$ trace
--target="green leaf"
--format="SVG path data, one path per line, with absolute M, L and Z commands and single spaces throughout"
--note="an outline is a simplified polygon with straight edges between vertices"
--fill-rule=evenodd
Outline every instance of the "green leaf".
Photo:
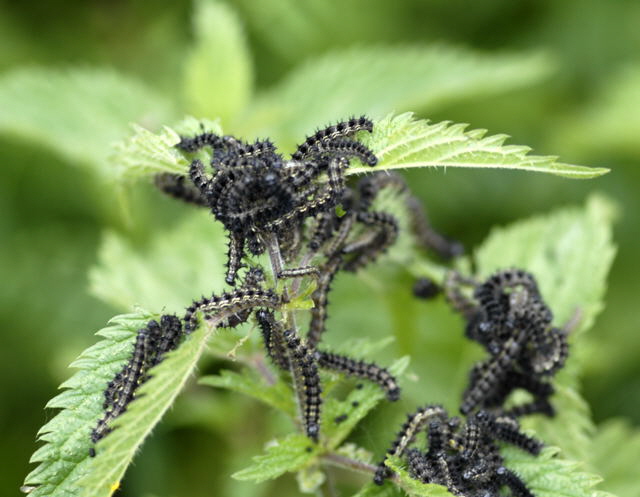
M 222 227 L 212 219 L 211 215 L 203 210 L 192 215 L 169 231 L 156 233 L 147 246 L 139 248 L 133 246 L 123 235 L 110 231 L 105 233 L 99 253 L 97 265 L 89 271 L 90 290 L 95 296 L 119 309 L 128 310 L 136 303 L 146 308 L 165 309 L 170 312 L 181 312 L 194 299 L 222 289 L 223 283 L 225 246 Z
M 592 439 L 592 449 L 588 452 L 590 468 L 603 476 L 605 481 L 600 485 L 615 494 L 622 496 L 629 496 L 637 494 L 638 488 L 637 463 L 640 459 L 640 430 L 631 426 L 626 420 L 614 419 L 606 422 L 598 428 L 595 435 Z
M 579 394 L 579 379 L 581 354 L 579 335 L 591 327 L 602 307 L 607 275 L 615 253 L 615 248 L 612 242 L 612 223 L 615 216 L 615 209 L 610 202 L 599 196 L 592 196 L 583 209 L 575 208 L 563 209 L 547 216 L 542 216 L 520 222 L 506 228 L 494 229 L 491 234 L 475 255 L 480 279 L 485 278 L 499 268 L 516 267 L 524 268 L 536 277 L 545 301 L 550 305 L 555 317 L 553 322 L 562 326 L 575 316 L 580 316 L 577 327 L 570 336 L 572 344 L 570 356 L 564 369 L 555 378 L 556 393 L 552 400 L 558 413 L 553 420 L 539 419 L 525 421 L 525 426 L 535 428 L 539 436 L 548 443 L 560 446 L 567 457 L 580 461 L 591 448 L 589 439 L 594 429 L 588 406 Z
M 249 368 L 244 368 L 241 374 L 232 371 L 224 370 L 218 375 L 205 376 L 199 379 L 197 383 L 215 387 L 224 388 L 250 396 L 276 409 L 284 412 L 288 414 L 292 417 L 296 415 L 296 406 L 294 400 L 294 395 L 289 385 L 283 381 L 279 381 L 272 385 L 267 385 L 259 375 Z
M 550 73 L 553 65 L 545 55 L 532 54 L 485 55 L 458 47 L 434 46 L 406 46 L 390 47 L 381 46 L 337 51 L 308 62 L 295 69 L 280 84 L 258 96 L 251 113 L 243 118 L 243 130 L 252 134 L 268 134 L 287 147 L 301 140 L 301 133 L 310 133 L 316 128 L 355 114 L 365 114 L 379 118 L 391 112 L 414 111 L 424 109 L 431 111 L 468 98 L 499 93 L 539 81 Z
M 240 113 L 251 98 L 253 77 L 250 53 L 238 16 L 231 7 L 223 3 L 209 0 L 198 0 L 193 18 L 196 42 L 186 57 L 184 76 L 184 92 L 187 111 L 198 116 L 218 117 L 225 123 Z
M 398 483 L 405 491 L 408 495 L 418 497 L 453 497 L 446 487 L 436 484 L 425 484 L 411 477 L 400 459 L 394 456 L 389 456 L 384 463 L 395 472 L 397 476 Z M 388 481 L 385 485 L 389 485 Z
M 362 380 L 362 388 L 355 388 L 342 400 L 333 397 L 325 398 L 322 410 L 322 420 L 321 424 L 326 446 L 330 449 L 337 447 L 363 418 L 385 398 L 385 394 L 378 385 Z M 409 357 L 405 356 L 394 362 L 388 369 L 397 378 L 405 371 L 409 363 Z
M 492 168 L 513 169 L 548 173 L 577 179 L 597 177 L 609 171 L 605 168 L 592 168 L 559 163 L 554 156 L 540 156 L 528 155 L 530 149 L 524 146 L 504 145 L 507 135 L 485 136 L 486 131 L 481 129 L 466 131 L 466 125 L 447 122 L 431 124 L 427 121 L 415 119 L 410 112 L 396 116 L 388 116 L 375 124 L 372 135 L 363 133 L 361 141 L 375 152 L 379 159 L 379 163 L 374 170 L 425 167 L 445 167 Z M 359 166 L 348 168 L 348 175 L 370 171 L 371 167 Z
M 194 371 L 198 360 L 206 348 L 208 340 L 224 315 L 201 326 L 187 338 L 179 348 L 168 355 L 153 371 L 153 377 L 139 388 L 135 401 L 129 405 L 127 411 L 113 422 L 116 429 L 96 445 L 96 456 L 92 462 L 91 472 L 77 484 L 83 489 L 82 497 L 98 497 L 110 495 L 113 487 L 121 478 L 143 441 L 171 405 L 178 394 Z
M 34 144 L 44 145 L 67 159 L 90 167 L 107 177 L 111 177 L 112 173 L 107 160 L 111 144 L 127 135 L 129 122 L 137 122 L 147 127 L 155 128 L 172 118 L 172 109 L 167 101 L 140 82 L 109 70 L 81 69 L 62 71 L 32 68 L 15 70 L 0 77 L 0 132 L 20 137 Z
M 132 343 L 137 329 L 145 325 L 152 315 L 141 313 L 117 316 L 110 321 L 110 326 L 96 333 L 104 339 L 84 351 L 71 366 L 80 369 L 72 377 L 61 385 L 64 391 L 49 402 L 46 407 L 62 409 L 59 413 L 39 430 L 38 439 L 45 442 L 33 455 L 30 462 L 39 462 L 39 466 L 26 477 L 25 484 L 38 486 L 29 496 L 37 497 L 76 496 L 80 494 L 79 480 L 95 471 L 95 459 L 88 456 L 92 445 L 90 434 L 102 414 L 103 393 L 108 383 L 131 355 Z M 116 483 L 117 479 L 110 483 Z
M 233 474 L 232 477 L 239 480 L 249 480 L 258 483 L 275 478 L 287 472 L 297 471 L 306 465 L 316 457 L 318 452 L 319 447 L 311 442 L 305 435 L 299 434 L 291 434 L 283 439 L 272 441 L 266 448 L 266 454 L 257 456 L 253 458 L 254 464 L 251 466 Z
M 560 449 L 553 447 L 547 447 L 537 456 L 533 456 L 514 447 L 509 446 L 502 449 L 505 460 L 505 466 L 520 476 L 526 483 L 528 487 L 536 497 L 614 497 L 607 493 L 595 490 L 594 487 L 602 480 L 599 476 L 583 471 L 580 463 L 566 460 L 556 457 Z

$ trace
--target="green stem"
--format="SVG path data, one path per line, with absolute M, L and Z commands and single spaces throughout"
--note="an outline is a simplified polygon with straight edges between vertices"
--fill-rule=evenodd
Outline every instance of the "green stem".
M 327 453 L 322 455 L 322 459 L 328 464 L 345 469 L 369 475 L 374 474 L 377 468 L 377 466 L 334 453 Z

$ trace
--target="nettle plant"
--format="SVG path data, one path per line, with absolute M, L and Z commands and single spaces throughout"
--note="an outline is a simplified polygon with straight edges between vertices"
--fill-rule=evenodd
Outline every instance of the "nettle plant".
M 291 418 L 290 433 L 268 443 L 266 452 L 232 477 L 260 482 L 296 471 L 301 491 L 314 492 L 323 487 L 326 468 L 336 466 L 368 475 L 358 495 L 385 495 L 402 490 L 410 495 L 593 495 L 597 477 L 583 472 L 562 454 L 564 442 L 584 436 L 580 420 L 584 407 L 574 391 L 577 373 L 569 345 L 591 324 L 597 311 L 612 250 L 606 219 L 612 216 L 608 203 L 594 196 L 583 209 L 570 209 L 494 232 L 472 256 L 464 256 L 462 246 L 433 230 L 420 203 L 394 169 L 409 167 L 505 167 L 588 179 L 605 171 L 562 164 L 552 158 L 529 156 L 527 148 L 503 145 L 504 136 L 492 137 L 447 123 L 431 124 L 404 113 L 374 121 L 364 116 L 350 118 L 314 132 L 288 157 L 269 140 L 250 141 L 223 133 L 216 122 L 188 119 L 155 135 L 143 129 L 117 149 L 121 165 L 129 174 L 149 177 L 162 192 L 211 212 L 205 221 L 222 225 L 228 238 L 223 291 L 187 302 L 180 314 L 141 310 L 114 318 L 109 327 L 97 333 L 104 338 L 72 364 L 81 370 L 62 386 L 67 389 L 48 405 L 63 409 L 40 430 L 44 445 L 31 458 L 41 465 L 27 477 L 26 488 L 33 495 L 111 495 L 137 450 L 195 372 L 199 358 L 208 351 L 225 358 L 231 353 L 243 370 L 202 377 L 199 382 L 253 397 Z M 424 329 L 424 334 L 456 333 L 483 346 L 485 355 L 472 366 L 457 411 L 449 413 L 437 398 L 420 398 L 395 438 L 378 461 L 367 448 L 346 441 L 364 417 L 383 403 L 400 399 L 410 357 L 403 357 L 384 368 L 371 359 L 378 346 L 362 336 L 334 350 L 324 344 L 328 313 L 332 282 L 343 273 L 384 273 L 389 266 L 398 266 L 415 277 L 414 296 L 431 300 L 441 292 L 452 310 L 464 316 L 464 330 Z M 202 243 L 195 230 L 187 244 Z M 417 350 L 412 361 L 429 360 Z
M 196 11 L 197 40 L 185 60 L 181 110 L 140 83 L 109 71 L 75 70 L 65 74 L 42 70 L 19 70 L 0 79 L 1 128 L 48 145 L 68 159 L 93 166 L 97 172 L 123 186 L 137 179 L 156 186 L 157 201 L 163 192 L 191 204 L 195 212 L 155 238 L 141 255 L 113 232 L 105 237 L 98 266 L 90 274 L 93 293 L 122 309 L 144 301 L 148 308 L 115 317 L 72 366 L 78 369 L 47 407 L 61 409 L 38 433 L 43 444 L 30 459 L 39 465 L 27 476 L 23 490 L 34 496 L 108 496 L 120 487 L 122 477 L 143 442 L 195 375 L 202 356 L 234 361 L 229 370 L 199 377 L 197 383 L 255 399 L 268 407 L 257 414 L 284 420 L 265 441 L 265 452 L 229 477 L 258 483 L 294 472 L 302 492 L 322 493 L 341 486 L 337 476 L 348 475 L 347 489 L 360 482 L 357 495 L 423 495 L 582 497 L 606 494 L 594 488 L 601 479 L 581 466 L 597 449 L 588 408 L 578 393 L 584 337 L 601 308 L 607 273 L 615 251 L 610 237 L 614 208 L 600 196 L 589 197 L 584 207 L 567 208 L 492 231 L 480 246 L 466 251 L 431 226 L 422 205 L 396 170 L 408 168 L 502 168 L 580 178 L 595 178 L 608 170 L 562 164 L 553 157 L 531 156 L 527 147 L 504 144 L 506 137 L 448 122 L 434 123 L 406 114 L 388 114 L 392 108 L 435 109 L 453 100 L 496 93 L 535 81 L 549 73 L 549 66 L 541 56 L 488 56 L 446 47 L 378 47 L 336 52 L 296 69 L 277 86 L 252 96 L 249 54 L 236 16 L 225 5 L 202 1 Z M 377 318 L 387 312 L 411 356 L 380 361 L 389 328 Z M 410 413 L 393 431 L 368 428 L 364 440 L 357 431 L 390 410 Z M 220 116 L 216 120 L 177 117 L 186 114 Z M 128 139 L 126 124 L 139 121 Z M 217 244 L 223 236 L 229 242 L 226 250 Z M 349 296 L 340 286 L 349 280 Z

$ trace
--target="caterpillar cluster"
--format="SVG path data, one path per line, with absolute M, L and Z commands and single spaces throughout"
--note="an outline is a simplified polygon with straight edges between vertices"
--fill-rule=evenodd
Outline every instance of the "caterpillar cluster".
M 310 297 L 313 303 L 309 328 L 305 336 L 276 319 L 273 290 L 258 289 L 245 285 L 230 296 L 203 298 L 193 303 L 185 317 L 187 332 L 194 329 L 197 311 L 209 317 L 223 309 L 251 302 L 261 330 L 268 356 L 279 369 L 290 372 L 299 394 L 304 426 L 310 438 L 317 439 L 321 402 L 316 369 L 328 369 L 377 383 L 392 402 L 400 397 L 400 388 L 396 379 L 384 368 L 373 363 L 318 349 L 325 331 L 331 284 L 340 271 L 355 272 L 377 260 L 398 238 L 399 222 L 391 213 L 375 209 L 376 200 L 382 192 L 392 189 L 404 196 L 412 230 L 421 244 L 444 257 L 462 252 L 458 242 L 450 242 L 432 229 L 417 200 L 408 193 L 408 188 L 400 176 L 386 172 L 373 173 L 350 187 L 346 184 L 344 172 L 351 158 L 370 166 L 377 165 L 378 159 L 372 151 L 354 139 L 357 132 L 373 132 L 373 122 L 362 115 L 319 130 L 305 139 L 287 161 L 269 140 L 246 143 L 234 137 L 217 135 L 205 132 L 191 138 L 183 137 L 177 147 L 190 154 L 206 147 L 211 151 L 209 173 L 200 159 L 192 160 L 188 176 L 160 176 L 155 183 L 166 193 L 197 205 L 209 207 L 215 218 L 223 224 L 229 235 L 226 282 L 236 286 L 236 277 L 248 253 L 255 254 L 268 250 L 275 275 L 277 279 L 313 276 L 316 280 L 316 288 Z M 246 320 L 251 311 L 246 309 L 238 320 Z M 312 259 L 319 261 L 312 265 L 304 263 Z
M 177 147 L 190 154 L 206 147 L 211 150 L 211 158 L 208 167 L 198 158 L 191 162 L 188 175 L 162 175 L 155 183 L 166 193 L 191 203 L 209 208 L 216 219 L 224 225 L 230 236 L 226 277 L 227 284 L 234 284 L 246 252 L 257 255 L 263 252 L 273 234 L 281 246 L 292 232 L 298 232 L 306 219 L 334 208 L 339 202 L 345 190 L 344 172 L 351 158 L 355 158 L 372 167 L 378 162 L 375 153 L 352 138 L 359 131 L 372 132 L 373 122 L 363 116 L 347 120 L 318 131 L 306 139 L 287 160 L 269 140 L 248 143 L 231 136 L 220 136 L 206 132 L 191 138 L 183 137 Z M 326 175 L 326 181 L 320 181 L 320 177 Z
M 150 377 L 149 369 L 161 361 L 166 351 L 173 349 L 197 328 L 199 319 L 215 320 L 219 327 L 234 327 L 246 321 L 254 314 L 266 334 L 268 320 L 271 330 L 264 340 L 268 353 L 280 367 L 291 372 L 294 380 L 298 382 L 306 433 L 316 440 L 319 434 L 320 388 L 317 367 L 333 368 L 349 375 L 368 378 L 391 390 L 398 387 L 388 372 L 376 365 L 316 351 L 326 315 L 326 297 L 332 277 L 342 264 L 341 252 L 351 230 L 342 229 L 342 239 L 334 242 L 335 260 L 320 268 L 309 266 L 290 267 L 290 261 L 300 253 L 302 238 L 311 238 L 309 224 L 316 222 L 316 233 L 325 219 L 333 226 L 325 227 L 319 245 L 335 237 L 334 230 L 342 224 L 333 209 L 348 196 L 344 173 L 351 158 L 372 166 L 378 162 L 375 154 L 353 138 L 357 132 L 372 132 L 373 122 L 364 116 L 355 117 L 320 130 L 305 139 L 289 159 L 285 159 L 268 139 L 249 143 L 233 137 L 204 132 L 194 137 L 183 137 L 176 147 L 188 155 L 208 148 L 211 157 L 207 166 L 198 158 L 192 160 L 187 175 L 161 174 L 155 177 L 155 186 L 169 195 L 198 206 L 209 208 L 217 221 L 223 224 L 229 235 L 226 280 L 233 288 L 223 293 L 197 299 L 187 307 L 183 318 L 163 316 L 159 327 L 154 320 L 138 331 L 130 358 L 105 389 L 104 414 L 91 433 L 92 443 L 96 442 L 112 431 L 113 421 L 124 412 L 136 396 L 137 388 Z M 294 330 L 282 328 L 272 313 L 283 304 L 283 297 L 273 288 L 266 288 L 262 268 L 250 267 L 242 282 L 238 283 L 238 275 L 248 254 L 259 254 L 269 249 L 277 278 L 289 278 L 313 274 L 322 282 L 313 298 L 318 304 L 312 327 L 317 331 L 317 339 L 307 341 Z M 367 213 L 361 208 L 362 223 L 377 227 L 376 232 L 395 228 L 393 219 L 386 219 L 379 213 Z M 377 240 L 368 240 L 352 250 L 352 258 L 371 257 L 385 249 Z M 349 228 L 355 224 L 355 215 L 350 216 Z
M 554 390 L 549 380 L 564 364 L 568 355 L 567 332 L 552 325 L 553 314 L 541 297 L 535 278 L 531 274 L 519 269 L 505 269 L 497 272 L 481 284 L 474 286 L 473 301 L 466 304 L 464 313 L 467 319 L 466 336 L 482 345 L 489 356 L 476 364 L 471 371 L 469 385 L 464 394 L 460 410 L 465 415 L 477 408 L 495 409 L 503 406 L 508 396 L 516 389 L 524 389 L 532 395 L 533 399 L 528 405 L 516 406 L 514 412 L 521 414 L 540 413 L 553 416 L 553 409 L 548 400 Z
M 464 423 L 460 417 L 450 417 L 441 405 L 427 405 L 410 414 L 386 454 L 406 458 L 410 475 L 423 483 L 436 483 L 447 487 L 450 492 L 460 496 L 483 495 L 498 495 L 501 488 L 507 486 L 515 497 L 532 497 L 532 493 L 517 475 L 506 468 L 497 442 L 506 442 L 534 455 L 538 455 L 542 447 L 541 442 L 522 433 L 516 420 L 510 416 L 498 415 L 481 409 L 473 416 L 469 416 Z M 374 482 L 379 484 L 392 475 L 392 471 L 381 462 L 374 476 Z M 415 446 L 418 438 L 423 433 L 422 449 Z
M 466 318 L 465 336 L 483 346 L 489 356 L 473 365 L 469 378 L 469 384 L 463 395 L 459 410 L 467 418 L 450 417 L 441 406 L 428 405 L 410 414 L 386 454 L 405 458 L 412 477 L 424 483 L 436 483 L 446 486 L 453 494 L 461 496 L 498 495 L 505 486 L 514 497 L 534 497 L 530 490 L 517 474 L 505 467 L 497 442 L 509 443 L 533 455 L 538 455 L 544 444 L 520 431 L 519 418 L 533 414 L 555 415 L 549 399 L 555 390 L 549 380 L 564 364 L 568 355 L 567 332 L 551 325 L 553 315 L 541 296 L 535 277 L 520 269 L 507 269 L 496 272 L 481 284 L 452 272 L 445 281 L 444 290 L 447 301 Z M 420 279 L 414 287 L 414 294 L 421 298 L 430 298 L 435 295 L 437 286 L 428 279 Z M 518 389 L 527 391 L 533 399 L 523 404 L 507 407 L 506 403 L 511 394 Z M 382 460 L 374 474 L 374 483 L 381 484 L 394 474 Z M 425 434 L 426 442 L 422 449 L 413 446 L 421 432 Z M 465 296 L 464 286 L 472 287 L 472 297 Z

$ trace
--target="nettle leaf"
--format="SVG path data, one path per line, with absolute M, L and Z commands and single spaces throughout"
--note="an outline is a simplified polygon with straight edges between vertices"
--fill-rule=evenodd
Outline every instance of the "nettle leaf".
M 209 0 L 201 0 L 196 3 L 195 13 L 193 17 L 196 42 L 187 55 L 185 61 L 183 89 L 187 111 L 202 116 L 219 117 L 225 123 L 242 111 L 250 99 L 252 94 L 253 72 L 249 48 L 239 19 L 236 13 L 229 5 Z
M 39 466 L 26 477 L 25 484 L 38 486 L 30 495 L 35 497 L 74 496 L 80 495 L 79 480 L 95 471 L 95 459 L 89 457 L 89 449 L 93 446 L 89 436 L 103 412 L 104 391 L 108 383 L 131 355 L 133 341 L 137 330 L 145 325 L 153 316 L 143 312 L 133 314 L 117 316 L 110 321 L 110 326 L 96 333 L 104 339 L 83 352 L 70 366 L 79 369 L 72 377 L 61 385 L 64 391 L 49 402 L 46 407 L 63 409 L 39 430 L 39 440 L 46 442 L 33 455 L 30 462 L 39 462 Z
M 394 456 L 388 456 L 384 464 L 392 469 L 396 474 L 398 485 L 405 491 L 407 495 L 417 497 L 451 497 L 454 495 L 449 492 L 447 488 L 441 485 L 435 484 L 425 484 L 411 477 L 400 459 Z M 388 481 L 385 485 L 390 485 Z
M 89 271 L 90 290 L 96 297 L 123 310 L 130 310 L 132 304 L 138 304 L 146 308 L 164 309 L 169 312 L 181 312 L 192 300 L 222 289 L 224 276 L 225 246 L 223 230 L 220 223 L 212 222 L 211 214 L 202 210 L 192 214 L 169 231 L 156 233 L 146 246 L 137 248 L 121 234 L 111 231 L 105 233 L 99 252 L 97 265 Z
M 130 122 L 136 122 L 146 127 L 155 128 L 172 119 L 174 114 L 169 102 L 139 81 L 105 69 L 75 69 L 66 71 L 31 68 L 12 71 L 0 76 L 0 132 L 20 137 L 46 146 L 70 161 L 89 166 L 106 177 L 113 175 L 107 160 L 112 143 L 128 135 Z
M 351 432 L 358 423 L 386 397 L 378 385 L 363 380 L 359 382 L 361 388 L 355 388 L 342 400 L 332 397 L 326 398 L 321 411 L 322 420 L 321 424 L 326 446 L 330 449 L 337 447 Z M 409 357 L 406 356 L 397 360 L 387 369 L 397 378 L 405 371 L 409 364 Z
M 288 147 L 299 141 L 301 132 L 311 132 L 320 125 L 343 119 L 352 114 L 365 114 L 375 117 L 382 117 L 390 112 L 423 109 L 433 110 L 472 97 L 495 94 L 540 81 L 552 72 L 553 64 L 548 57 L 541 54 L 516 54 L 488 55 L 461 48 L 438 45 L 434 46 L 384 46 L 337 51 L 309 61 L 293 70 L 282 82 L 258 96 L 254 106 L 238 127 L 252 133 L 267 134 Z
M 198 360 L 206 348 L 208 340 L 219 322 L 223 320 L 223 315 L 202 325 L 185 340 L 178 349 L 167 355 L 163 362 L 153 369 L 153 377 L 139 388 L 135 399 L 128 407 L 127 411 L 112 424 L 118 428 L 96 444 L 96 456 L 92 462 L 91 472 L 77 484 L 83 489 L 82 497 L 98 497 L 111 495 L 114 487 L 120 480 L 141 444 L 171 405 L 194 371 Z
M 316 458 L 319 450 L 319 446 L 311 442 L 305 435 L 299 434 L 292 434 L 282 439 L 272 441 L 267 445 L 265 454 L 253 457 L 254 464 L 244 469 L 233 474 L 232 477 L 239 480 L 249 480 L 257 483 L 276 478 L 285 473 L 299 470 Z
M 610 202 L 599 196 L 591 196 L 584 209 L 576 208 L 563 209 L 549 215 L 537 217 L 503 229 L 495 229 L 476 253 L 477 266 L 481 278 L 485 278 L 499 268 L 520 267 L 530 271 L 537 279 L 543 296 L 555 314 L 554 322 L 561 326 L 578 316 L 578 325 L 571 335 L 572 350 L 566 366 L 555 378 L 556 391 L 553 402 L 558 412 L 553 420 L 527 420 L 526 426 L 535 428 L 541 438 L 551 444 L 561 447 L 564 455 L 577 460 L 583 459 L 590 449 L 589 438 L 594 429 L 588 406 L 579 393 L 580 351 L 579 335 L 592 326 L 596 316 L 602 308 L 607 275 L 615 254 L 615 247 L 612 241 L 612 223 L 615 216 L 615 209 Z
M 589 467 L 604 477 L 603 487 L 617 495 L 624 496 L 630 496 L 637 492 L 638 488 L 637 465 L 640 458 L 640 430 L 632 427 L 628 421 L 616 419 L 610 420 L 599 426 L 592 440 L 592 450 L 588 453 L 589 459 Z
M 293 417 L 296 415 L 296 405 L 294 399 L 294 394 L 290 386 L 283 381 L 278 381 L 272 385 L 267 385 L 262 377 L 253 370 L 245 367 L 241 374 L 228 370 L 224 370 L 218 375 L 205 376 L 197 380 L 199 384 L 222 388 L 241 393 L 254 398 L 276 409 L 284 412 Z
M 375 152 L 380 161 L 375 170 L 424 167 L 453 167 L 513 169 L 537 172 L 543 172 L 577 179 L 597 177 L 609 171 L 605 168 L 592 168 L 561 163 L 553 156 L 540 156 L 528 155 L 531 149 L 525 146 L 511 145 L 503 145 L 508 135 L 485 136 L 486 130 L 479 129 L 466 131 L 467 125 L 444 122 L 431 124 L 427 121 L 415 119 L 410 112 L 395 116 L 391 115 L 377 122 L 371 134 L 361 133 L 361 141 Z M 372 169 L 365 166 L 350 167 L 346 173 L 353 174 L 366 172 Z
M 528 487 L 536 497 L 613 497 L 612 494 L 595 490 L 594 487 L 603 479 L 599 476 L 583 471 L 581 463 L 566 460 L 556 457 L 560 450 L 556 447 L 547 447 L 537 456 L 533 456 L 514 447 L 506 446 L 501 450 L 505 458 L 505 466 L 512 470 L 525 480 Z

